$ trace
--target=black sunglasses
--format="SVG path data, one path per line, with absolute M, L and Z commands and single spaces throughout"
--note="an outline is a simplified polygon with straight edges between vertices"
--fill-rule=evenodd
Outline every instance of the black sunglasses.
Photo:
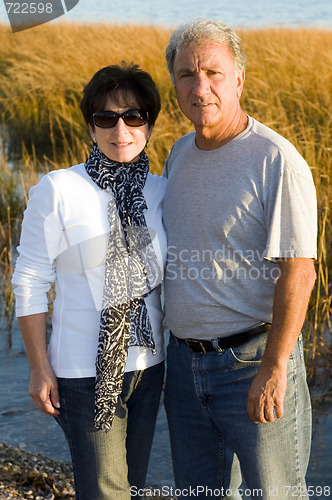
M 142 126 L 147 123 L 148 119 L 148 114 L 146 111 L 138 109 L 131 109 L 122 113 L 118 113 L 111 111 L 103 110 L 105 111 L 98 111 L 93 114 L 93 121 L 95 126 L 102 128 L 110 128 L 115 127 L 121 117 L 127 126 L 134 127 L 138 127 Z

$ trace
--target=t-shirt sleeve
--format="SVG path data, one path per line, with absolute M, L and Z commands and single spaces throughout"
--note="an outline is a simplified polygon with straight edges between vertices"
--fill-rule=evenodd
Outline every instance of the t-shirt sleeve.
M 267 175 L 266 196 L 264 206 L 268 235 L 265 255 L 266 259 L 287 258 L 316 258 L 317 254 L 317 208 L 316 193 L 310 169 L 302 157 L 298 155 L 296 164 L 279 155 L 271 167 L 271 175 Z

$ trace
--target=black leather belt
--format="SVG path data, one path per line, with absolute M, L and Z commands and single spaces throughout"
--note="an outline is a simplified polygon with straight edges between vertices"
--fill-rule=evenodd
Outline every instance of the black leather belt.
M 234 347 L 238 346 L 247 342 L 250 338 L 255 336 L 261 334 L 269 332 L 271 328 L 271 324 L 265 323 L 251 329 L 231 336 L 218 338 L 213 340 L 205 340 L 187 339 L 183 339 L 176 337 L 178 341 L 186 343 L 189 348 L 195 353 L 204 354 L 208 352 L 217 351 Z

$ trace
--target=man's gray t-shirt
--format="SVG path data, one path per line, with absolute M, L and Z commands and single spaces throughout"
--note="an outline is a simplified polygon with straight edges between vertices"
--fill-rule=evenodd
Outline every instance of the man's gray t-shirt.
M 315 190 L 310 170 L 307 164 L 291 143 L 267 127 L 249 117 L 247 128 L 233 140 L 220 148 L 209 151 L 199 150 L 195 143 L 195 132 L 188 134 L 175 143 L 167 159 L 164 174 L 169 179 L 164 204 L 164 221 L 168 238 L 168 258 L 165 282 L 165 324 L 180 338 L 209 339 L 228 335 L 248 329 L 261 321 L 271 322 L 275 287 L 280 271 L 276 258 L 316 258 L 317 216 Z

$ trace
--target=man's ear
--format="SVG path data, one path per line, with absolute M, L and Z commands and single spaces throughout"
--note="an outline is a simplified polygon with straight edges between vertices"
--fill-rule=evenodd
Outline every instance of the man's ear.
M 238 98 L 240 99 L 243 89 L 245 78 L 245 70 L 243 69 L 238 73 L 237 78 L 237 90 Z

